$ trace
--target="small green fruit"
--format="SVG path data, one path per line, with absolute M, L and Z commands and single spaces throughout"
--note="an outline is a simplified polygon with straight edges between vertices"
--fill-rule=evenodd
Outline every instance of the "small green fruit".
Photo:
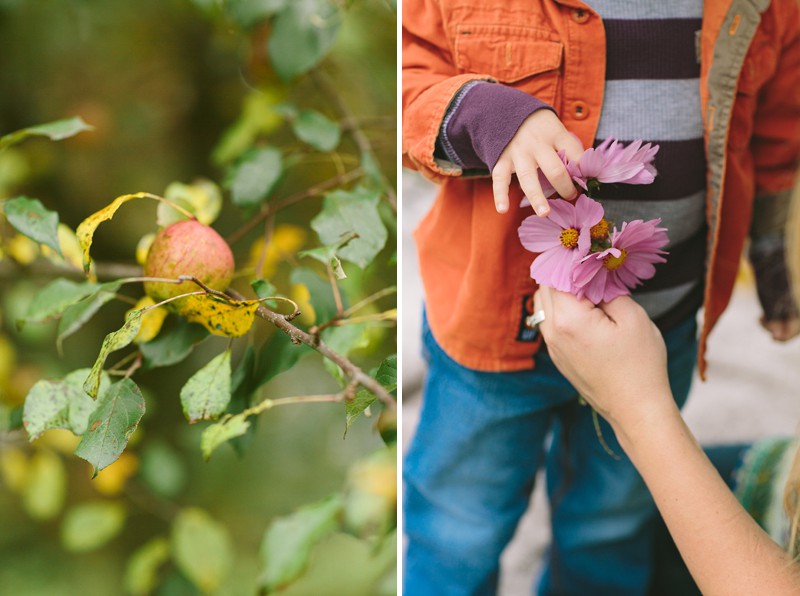
M 181 276 L 193 276 L 215 290 L 224 291 L 230 283 L 235 269 L 233 254 L 224 239 L 212 228 L 193 219 L 179 221 L 161 230 L 157 235 L 148 253 L 144 268 L 145 277 L 176 279 Z M 182 294 L 200 290 L 199 286 L 192 282 L 184 282 L 180 284 L 148 281 L 144 283 L 145 292 L 157 302 Z M 176 311 L 180 312 L 180 304 L 170 303 Z

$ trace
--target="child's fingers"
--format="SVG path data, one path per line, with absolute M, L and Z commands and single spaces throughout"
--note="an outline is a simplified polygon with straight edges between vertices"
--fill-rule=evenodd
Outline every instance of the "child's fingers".
M 495 206 L 498 213 L 507 213 L 509 205 L 509 187 L 511 182 L 512 168 L 509 160 L 499 160 L 492 172 L 492 181 Z
M 584 148 L 583 145 L 577 136 L 572 133 L 564 131 L 566 132 L 558 138 L 555 144 L 556 151 L 564 150 L 567 158 L 571 161 L 575 162 L 579 161 L 584 152 Z
M 572 199 L 577 196 L 577 191 L 570 175 L 557 153 L 550 149 L 546 149 L 536 154 L 537 161 L 542 172 L 558 194 L 565 199 Z
M 526 158 L 519 163 L 515 162 L 515 169 L 517 178 L 524 193 L 533 207 L 537 215 L 543 217 L 549 214 L 550 209 L 541 187 L 538 176 L 538 166 L 532 159 Z

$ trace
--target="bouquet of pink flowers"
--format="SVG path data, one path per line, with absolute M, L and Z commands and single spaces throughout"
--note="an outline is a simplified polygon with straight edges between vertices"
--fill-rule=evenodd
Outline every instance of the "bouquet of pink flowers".
M 569 161 L 563 153 L 559 153 L 574 181 L 584 192 L 573 202 L 562 199 L 550 200 L 551 213 L 548 217 L 530 216 L 523 221 L 519 229 L 520 241 L 525 248 L 538 254 L 531 266 L 531 276 L 537 283 L 587 298 L 593 303 L 607 302 L 621 295 L 629 294 L 630 290 L 655 275 L 655 264 L 665 262 L 663 247 L 669 242 L 665 228 L 659 227 L 661 219 L 624 221 L 619 229 L 605 219 L 602 205 L 590 197 L 605 183 L 651 184 L 656 174 L 652 161 L 659 147 L 636 141 L 626 147 L 614 139 L 608 139 L 596 148 L 587 149 L 577 163 Z M 539 175 L 545 195 L 552 195 L 554 190 L 544 177 Z M 522 204 L 529 204 L 526 198 Z

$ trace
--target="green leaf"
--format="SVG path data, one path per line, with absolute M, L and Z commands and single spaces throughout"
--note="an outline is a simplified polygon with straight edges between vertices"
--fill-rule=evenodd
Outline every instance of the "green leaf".
M 251 282 L 251 286 L 256 294 L 260 298 L 264 298 L 278 295 L 277 287 L 268 280 L 261 279 L 257 279 Z M 272 309 L 277 308 L 278 304 L 278 300 L 266 300 L 264 305 Z
M 70 305 L 65 309 L 59 321 L 56 340 L 59 351 L 61 351 L 64 339 L 76 332 L 96 314 L 103 305 L 115 298 L 115 293 L 121 284 L 117 281 L 100 285 L 95 292 Z
M 107 335 L 104 339 L 98 356 L 84 384 L 84 391 L 94 398 L 97 398 L 100 381 L 100 376 L 106 359 L 111 352 L 121 349 L 129 345 L 136 336 L 141 326 L 142 316 L 144 309 L 128 312 L 125 324 L 118 330 Z
M 224 5 L 227 13 L 234 21 L 242 27 L 249 28 L 261 22 L 284 8 L 288 0 L 228 0 Z
M 277 291 L 276 286 L 267 280 L 262 279 L 258 279 L 251 282 L 251 286 L 259 298 L 263 298 L 276 295 Z
M 250 397 L 257 387 L 255 383 L 254 377 L 256 357 L 256 350 L 252 345 L 248 345 L 242 357 L 232 373 L 231 380 L 232 393 L 231 402 L 229 405 L 229 412 L 233 414 L 241 412 L 250 405 Z
M 46 209 L 39 200 L 22 196 L 7 200 L 3 202 L 4 213 L 9 223 L 19 232 L 34 241 L 52 248 L 58 255 L 63 256 L 58 238 L 58 230 L 59 218 L 58 213 Z
M 39 291 L 29 305 L 24 318 L 17 322 L 20 328 L 26 323 L 38 323 L 53 319 L 59 316 L 69 307 L 87 297 L 99 291 L 100 286 L 90 282 L 77 282 L 59 277 Z
M 193 423 L 199 420 L 208 420 L 215 419 L 225 412 L 231 398 L 231 353 L 229 349 L 217 356 L 192 376 L 181 389 L 180 398 L 184 413 L 189 422 Z
M 194 346 L 209 336 L 209 332 L 201 325 L 190 323 L 181 317 L 174 319 L 172 327 L 168 330 L 163 330 L 154 340 L 140 345 L 140 350 L 144 356 L 146 369 L 169 366 L 182 361 L 190 354 Z
M 204 510 L 193 508 L 182 509 L 175 519 L 172 530 L 172 546 L 175 562 L 178 568 L 204 593 L 215 592 L 232 567 L 234 554 L 228 533 L 224 526 L 213 519 Z
M 375 395 L 362 387 L 357 392 L 353 399 L 345 403 L 346 417 L 346 423 L 345 434 L 346 434 L 354 420 L 368 407 L 377 399 Z M 391 355 L 384 360 L 379 367 L 375 375 L 375 379 L 388 391 L 394 393 L 397 387 L 397 355 Z
M 80 117 L 73 117 L 39 125 L 19 130 L 6 135 L 0 138 L 0 151 L 25 139 L 31 136 L 44 136 L 56 141 L 65 139 L 84 131 L 93 130 L 93 127 L 84 122 Z
M 277 519 L 271 523 L 264 536 L 261 547 L 261 557 L 264 567 L 260 579 L 260 584 L 269 594 L 288 584 L 298 577 L 306 567 L 314 545 L 333 532 L 339 526 L 339 519 L 342 512 L 342 501 L 337 495 L 302 508 L 287 516 Z
M 366 323 L 360 323 L 347 325 L 328 327 L 322 331 L 322 337 L 326 344 L 334 351 L 346 357 L 354 350 L 366 348 L 369 343 L 368 327 Z M 345 380 L 338 365 L 325 358 L 324 365 L 329 372 L 341 382 Z
M 210 225 L 219 215 L 223 201 L 221 191 L 216 184 L 208 180 L 200 179 L 191 184 L 185 184 L 177 181 L 169 184 L 164 193 L 164 198 L 194 215 L 199 222 L 205 225 Z M 163 201 L 158 203 L 157 212 L 157 226 L 165 227 L 188 218 L 186 214 L 173 207 L 170 203 Z
M 117 460 L 124 450 L 131 435 L 135 430 L 145 411 L 145 401 L 137 385 L 128 377 L 109 387 L 99 398 L 97 407 L 90 417 L 88 430 L 83 436 L 76 450 L 75 454 L 93 465 L 95 474 Z
M 337 313 L 337 309 L 330 282 L 320 277 L 317 273 L 310 269 L 304 268 L 297 268 L 292 271 L 290 279 L 292 284 L 301 284 L 306 286 L 310 294 L 310 300 L 316 314 L 316 320 L 318 323 L 331 320 Z
M 278 74 L 284 81 L 305 73 L 318 64 L 330 50 L 335 42 L 341 21 L 339 9 L 336 4 L 327 0 L 293 0 L 277 15 L 272 24 L 272 32 L 268 41 L 268 54 Z
M 279 180 L 283 170 L 281 151 L 271 147 L 250 151 L 236 165 L 230 172 L 227 184 L 231 191 L 231 197 L 234 204 L 240 207 L 251 207 L 257 205 L 267 198 Z
M 66 497 L 68 480 L 65 467 L 59 456 L 55 452 L 47 450 L 39 450 L 31 457 L 27 471 L 27 480 L 22 493 L 22 504 L 26 512 L 34 519 L 40 521 L 50 520 L 57 516 L 63 506 Z
M 292 368 L 302 356 L 311 352 L 311 348 L 303 344 L 297 345 L 292 343 L 288 335 L 280 331 L 276 331 L 264 345 L 260 348 L 255 366 L 253 391 L 260 387 L 279 374 Z
M 23 423 L 31 442 L 49 429 L 68 429 L 76 435 L 84 434 L 88 426 L 88 419 L 98 404 L 83 391 L 83 383 L 90 369 L 80 369 L 70 373 L 62 380 L 40 380 L 31 389 L 26 398 L 23 413 Z M 108 375 L 102 375 L 101 387 L 104 391 L 109 385 Z
M 71 552 L 85 552 L 94 550 L 102 546 L 118 535 L 124 526 L 126 515 L 125 507 L 121 503 L 96 501 L 98 502 L 81 503 L 75 506 L 66 513 L 61 526 L 61 542 L 65 549 Z
M 172 499 L 178 495 L 185 486 L 187 479 L 187 471 L 181 456 L 172 448 L 164 442 L 156 441 L 148 441 L 141 451 L 141 463 L 139 471 L 139 475 L 145 484 L 156 494 L 164 498 Z
M 203 432 L 201 439 L 201 451 L 204 458 L 207 462 L 214 450 L 222 444 L 236 437 L 244 435 L 250 426 L 250 422 L 246 420 L 242 414 L 224 418 L 220 421 L 207 427 Z
M 350 191 L 338 190 L 328 193 L 325 197 L 322 211 L 312 220 L 311 225 L 319 236 L 322 243 L 330 245 L 338 243 L 346 236 L 356 234 L 355 238 L 337 252 L 340 257 L 353 263 L 363 269 L 370 263 L 385 245 L 388 235 L 377 208 L 380 197 L 378 193 L 360 187 Z
M 330 152 L 338 146 L 341 136 L 341 130 L 339 124 L 331 120 L 323 114 L 314 110 L 302 110 L 292 122 L 293 131 L 297 138 L 318 150 L 324 152 Z
M 163 537 L 158 537 L 151 540 L 136 550 L 127 562 L 124 579 L 124 585 L 125 591 L 133 596 L 145 596 L 152 594 L 158 582 L 158 570 L 170 559 L 170 549 L 168 540 Z
M 369 151 L 362 151 L 360 156 L 361 158 L 361 167 L 365 173 L 366 185 L 369 189 L 374 189 L 379 191 L 383 191 L 386 183 L 379 165 L 373 153 Z
M 357 234 L 351 233 L 344 236 L 337 242 L 333 244 L 299 252 L 297 256 L 304 257 L 311 257 L 329 267 L 336 278 L 340 280 L 347 277 L 343 269 L 337 253 L 352 240 L 357 238 Z
M 234 161 L 254 146 L 259 138 L 266 137 L 281 127 L 284 123 L 284 119 L 276 108 L 285 98 L 286 89 L 276 82 L 268 86 L 262 86 L 253 90 L 244 97 L 240 115 L 236 122 L 224 132 L 222 138 L 213 151 L 212 158 L 214 163 L 221 166 Z
M 396 390 L 398 382 L 397 377 L 397 358 L 396 354 L 388 357 L 382 362 L 375 376 L 376 380 L 385 388 L 390 392 L 394 392 Z
M 311 257 L 329 267 L 338 281 L 347 277 L 342 267 L 340 258 L 336 255 L 337 247 L 328 246 L 324 246 L 299 252 L 297 256 L 304 257 Z

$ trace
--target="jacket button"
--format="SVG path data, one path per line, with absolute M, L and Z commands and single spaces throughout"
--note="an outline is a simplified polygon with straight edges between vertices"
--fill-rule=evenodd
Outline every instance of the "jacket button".
M 585 102 L 577 101 L 573 103 L 573 117 L 577 120 L 582 120 L 588 117 L 589 109 Z
M 571 12 L 571 16 L 573 20 L 577 23 L 582 24 L 588 21 L 591 15 L 590 11 L 583 9 L 572 9 Z

